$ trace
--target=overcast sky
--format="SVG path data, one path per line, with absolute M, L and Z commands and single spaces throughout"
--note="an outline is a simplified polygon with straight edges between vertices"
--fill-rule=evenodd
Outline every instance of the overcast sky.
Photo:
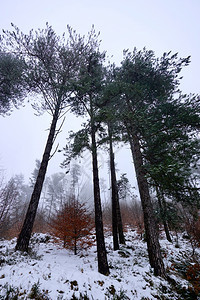
M 93 23 L 96 30 L 101 32 L 100 37 L 102 41 L 102 49 L 107 50 L 108 55 L 113 55 L 113 59 L 118 65 L 122 59 L 123 48 L 133 50 L 134 46 L 140 49 L 145 47 L 154 51 L 157 56 L 161 56 L 163 52 L 171 51 L 174 53 L 178 52 L 181 58 L 191 55 L 191 64 L 184 69 L 181 89 L 187 93 L 200 93 L 199 73 L 200 67 L 200 0 L 93 0 L 20 0 L 3 0 L 0 7 L 0 29 L 11 29 L 11 22 L 18 26 L 25 34 L 31 29 L 44 28 L 47 21 L 53 27 L 57 34 L 61 34 L 66 31 L 67 23 L 80 34 L 87 34 Z M 21 173 L 28 179 L 35 166 L 35 159 L 41 159 L 46 139 L 50 121 L 47 116 L 35 117 L 32 108 L 26 107 L 13 112 L 10 117 L 0 117 L 0 168 L 6 169 L 7 177 Z M 127 172 L 131 178 L 132 175 L 131 156 L 118 149 L 117 150 L 118 169 L 123 173 Z M 79 123 L 75 117 L 67 115 L 65 126 L 58 140 L 61 149 L 65 144 L 65 138 L 69 130 L 79 128 Z M 62 154 L 58 153 L 53 157 L 48 169 L 48 174 L 60 171 L 59 166 L 63 159 Z M 106 167 L 106 156 L 100 155 L 100 165 Z M 86 155 L 84 162 L 86 173 L 89 167 L 89 159 Z

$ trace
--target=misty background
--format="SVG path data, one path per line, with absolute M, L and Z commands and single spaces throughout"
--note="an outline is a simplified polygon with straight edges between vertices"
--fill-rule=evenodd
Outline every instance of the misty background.
M 139 1 L 131 0 L 117 1 L 109 0 L 105 1 L 79 0 L 72 1 L 64 0 L 50 1 L 44 0 L 40 1 L 8 0 L 1 3 L 0 18 L 0 29 L 6 29 L 11 30 L 11 22 L 17 26 L 26 34 L 32 29 L 44 28 L 47 21 L 58 35 L 62 35 L 66 30 L 68 24 L 81 35 L 89 33 L 93 23 L 96 31 L 100 31 L 101 49 L 106 50 L 110 60 L 119 65 L 123 57 L 123 50 L 128 48 L 131 52 L 135 46 L 139 50 L 145 47 L 149 50 L 153 50 L 158 58 L 165 52 L 179 53 L 180 58 L 191 55 L 191 64 L 183 70 L 180 89 L 185 93 L 200 93 L 199 76 L 200 62 L 199 58 L 200 48 L 199 34 L 200 30 L 200 21 L 199 17 L 200 5 L 199 0 L 170 0 L 166 1 L 156 0 L 143 0 Z M 30 104 L 25 102 L 25 106 L 13 111 L 10 116 L 0 117 L 0 169 L 5 170 L 7 179 L 16 174 L 23 174 L 27 184 L 35 167 L 35 159 L 41 160 L 50 124 L 50 118 L 47 113 L 38 117 Z M 121 173 L 126 173 L 132 186 L 136 186 L 131 155 L 128 144 L 115 148 L 116 165 L 118 179 Z M 64 125 L 55 143 L 54 150 L 59 143 L 58 149 L 62 149 L 66 144 L 69 130 L 77 131 L 81 125 L 81 118 L 77 119 L 74 115 L 67 113 Z M 62 152 L 56 152 L 50 162 L 48 168 L 47 176 L 57 172 L 66 172 L 59 167 L 64 159 Z M 108 169 L 107 165 L 108 157 L 106 151 L 99 151 L 99 162 L 100 176 L 105 179 L 109 187 Z M 77 159 L 86 178 L 92 178 L 91 165 L 91 154 L 86 152 L 81 160 Z

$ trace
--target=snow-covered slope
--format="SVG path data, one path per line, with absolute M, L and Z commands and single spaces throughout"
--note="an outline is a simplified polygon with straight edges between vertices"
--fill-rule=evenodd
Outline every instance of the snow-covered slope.
M 135 230 L 129 230 L 126 234 L 126 246 L 121 247 L 119 251 L 112 251 L 112 240 L 111 236 L 106 236 L 106 245 L 108 253 L 108 260 L 110 268 L 110 276 L 104 276 L 97 272 L 97 258 L 95 246 L 86 251 L 82 251 L 76 256 L 69 250 L 63 249 L 61 245 L 55 244 L 50 236 L 42 234 L 34 234 L 31 241 L 32 253 L 29 255 L 25 255 L 19 252 L 14 252 L 14 248 L 16 243 L 16 239 L 9 241 L 6 240 L 0 241 L 0 299 L 50 299 L 54 300 L 59 299 L 93 299 L 98 300 L 115 299 L 198 299 L 193 292 L 189 291 L 193 289 L 192 284 L 184 279 L 184 270 L 180 269 L 188 268 L 188 264 L 196 266 L 194 260 L 191 256 L 192 251 L 188 241 L 184 239 L 180 239 L 180 247 L 176 249 L 175 244 L 168 243 L 163 237 L 161 240 L 161 245 L 168 274 L 171 278 L 170 282 L 164 280 L 153 275 L 153 271 L 149 266 L 146 243 L 141 241 Z M 196 259 L 200 258 L 200 253 L 198 249 Z

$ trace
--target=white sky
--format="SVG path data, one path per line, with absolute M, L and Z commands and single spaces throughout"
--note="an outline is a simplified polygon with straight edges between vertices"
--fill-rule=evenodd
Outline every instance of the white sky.
M 135 46 L 139 49 L 145 47 L 154 51 L 157 56 L 169 51 L 178 52 L 181 58 L 191 55 L 191 65 L 184 70 L 181 88 L 185 93 L 200 93 L 199 75 L 200 65 L 199 55 L 200 51 L 200 0 L 194 0 L 106 0 L 58 0 L 54 1 L 50 0 L 3 0 L 0 6 L 0 29 L 11 29 L 10 22 L 18 26 L 24 33 L 32 29 L 44 28 L 47 21 L 59 35 L 66 30 L 67 23 L 80 34 L 86 34 L 94 23 L 96 31 L 101 31 L 102 47 L 110 55 L 114 55 L 113 59 L 118 65 L 122 59 L 122 50 L 128 48 L 132 50 Z M 8 178 L 13 175 L 21 173 L 28 179 L 35 166 L 35 159 L 41 159 L 47 135 L 46 130 L 49 126 L 49 118 L 45 116 L 35 117 L 32 108 L 22 108 L 8 117 L 0 117 L 0 167 L 6 170 Z M 118 161 L 117 167 L 121 173 L 128 173 L 132 177 L 131 159 L 129 152 L 120 150 L 116 154 Z M 69 130 L 78 128 L 79 121 L 74 117 L 67 115 L 65 127 L 59 138 L 61 149 L 65 144 L 65 138 Z M 57 153 L 50 162 L 48 170 L 52 173 L 60 171 L 59 166 L 63 159 L 62 154 Z M 106 166 L 106 157 L 100 156 L 100 165 Z M 85 162 L 85 171 L 89 168 L 87 156 Z

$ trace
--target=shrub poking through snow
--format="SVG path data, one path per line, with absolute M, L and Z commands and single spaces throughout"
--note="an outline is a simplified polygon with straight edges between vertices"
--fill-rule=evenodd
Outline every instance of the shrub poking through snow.
M 47 300 L 49 299 L 47 295 L 43 292 L 42 293 L 40 289 L 40 285 L 39 281 L 36 283 L 34 283 L 28 296 L 29 299 L 42 300 Z

